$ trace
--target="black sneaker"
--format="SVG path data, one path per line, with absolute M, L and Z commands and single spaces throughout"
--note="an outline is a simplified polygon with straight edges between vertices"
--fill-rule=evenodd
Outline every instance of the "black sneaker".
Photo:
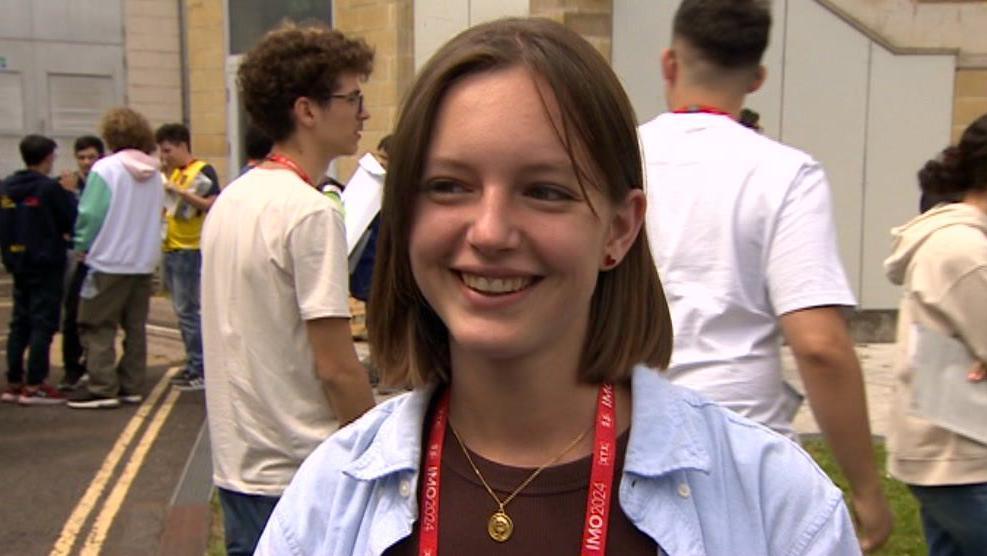
M 186 383 L 196 375 L 191 374 L 186 368 L 179 373 L 174 376 L 169 380 L 172 385 L 177 385 Z
M 135 393 L 130 393 L 120 392 L 118 396 L 119 401 L 125 404 L 140 404 L 143 400 L 143 396 L 139 394 Z
M 187 381 L 180 383 L 173 383 L 173 385 L 177 390 L 185 392 L 186 391 L 203 391 L 205 388 L 204 377 L 190 377 Z
M 66 373 L 66 375 L 58 385 L 57 389 L 64 392 L 68 391 L 72 391 L 84 385 L 88 382 L 88 373 L 84 371 L 80 374 L 72 374 Z
M 120 407 L 121 401 L 115 397 L 106 397 L 93 394 L 88 389 L 76 392 L 70 396 L 66 406 L 76 409 L 110 409 Z

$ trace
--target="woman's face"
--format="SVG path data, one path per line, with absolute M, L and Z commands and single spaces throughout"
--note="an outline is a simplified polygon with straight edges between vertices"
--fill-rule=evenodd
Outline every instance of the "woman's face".
M 625 207 L 615 207 L 594 186 L 587 184 L 585 195 L 544 105 L 558 118 L 554 96 L 543 86 L 544 104 L 539 96 L 532 73 L 519 67 L 471 75 L 450 88 L 440 105 L 416 203 L 410 239 L 410 258 L 414 277 L 424 296 L 449 330 L 451 349 L 493 360 L 518 359 L 546 350 L 581 350 L 589 313 L 590 301 L 607 254 L 619 260 L 636 236 L 644 208 L 643 195 L 632 194 Z

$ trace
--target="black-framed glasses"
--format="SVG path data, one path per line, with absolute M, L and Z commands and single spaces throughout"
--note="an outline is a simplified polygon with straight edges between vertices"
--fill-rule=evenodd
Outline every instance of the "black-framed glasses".
M 342 99 L 352 105 L 356 105 L 359 113 L 363 112 L 364 106 L 364 95 L 362 91 L 357 90 L 346 94 L 330 94 L 328 97 Z

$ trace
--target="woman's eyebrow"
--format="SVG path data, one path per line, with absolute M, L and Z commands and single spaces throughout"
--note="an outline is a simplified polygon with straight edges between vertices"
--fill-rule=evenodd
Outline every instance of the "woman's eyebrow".
M 571 162 L 567 159 L 559 159 L 557 160 L 548 160 L 535 162 L 521 166 L 520 171 L 528 173 L 550 173 L 557 172 L 569 174 L 574 174 L 574 170 Z
M 562 172 L 570 174 L 575 173 L 571 161 L 567 158 L 560 158 L 554 159 L 544 159 L 521 165 L 519 169 L 520 172 L 531 173 L 542 172 L 546 173 L 551 172 Z M 458 170 L 470 170 L 474 168 L 474 165 L 454 156 L 439 155 L 427 157 L 425 167 Z
M 471 165 L 457 158 L 448 156 L 429 156 L 425 158 L 424 172 L 443 170 L 441 171 L 469 171 L 473 169 Z

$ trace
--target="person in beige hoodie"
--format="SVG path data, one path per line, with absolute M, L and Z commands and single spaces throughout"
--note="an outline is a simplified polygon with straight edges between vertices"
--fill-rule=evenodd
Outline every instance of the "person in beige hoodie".
M 894 396 L 888 442 L 890 474 L 908 485 L 921 506 L 921 517 L 930 555 L 987 555 L 987 445 L 938 426 L 908 412 L 913 396 L 913 357 L 916 325 L 953 337 L 965 345 L 975 362 L 969 373 L 970 387 L 987 388 L 987 383 L 983 383 L 987 358 L 987 115 L 982 116 L 967 128 L 957 146 L 946 148 L 938 158 L 928 162 L 918 175 L 923 194 L 954 195 L 960 202 L 940 204 L 894 230 L 892 255 L 883 263 L 889 280 L 903 287 L 897 334 L 898 352 L 894 375 Z

